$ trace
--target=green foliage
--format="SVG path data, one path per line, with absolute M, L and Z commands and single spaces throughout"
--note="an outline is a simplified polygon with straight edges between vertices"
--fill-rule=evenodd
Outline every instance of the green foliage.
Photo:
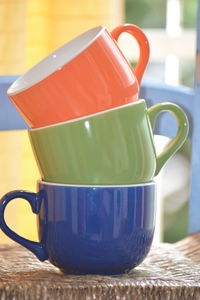
M 143 28 L 163 28 L 165 27 L 166 19 L 166 0 L 126 0 L 126 22 L 129 23 L 133 23 Z
M 166 20 L 166 0 L 126 0 L 125 5 L 126 5 L 125 10 L 126 14 L 125 18 L 127 23 L 133 23 L 143 28 L 165 28 Z M 197 4 L 198 0 L 182 0 L 183 16 L 182 25 L 186 28 L 193 28 L 196 26 Z
M 195 60 L 191 61 L 181 61 L 181 73 L 180 71 L 181 76 L 180 81 L 182 85 L 185 85 L 189 87 L 193 88 L 194 84 L 194 74 L 195 64 Z
M 170 243 L 174 243 L 187 236 L 188 222 L 188 202 L 187 202 L 172 216 L 173 220 L 170 225 L 164 232 L 164 236 L 163 238 L 164 242 Z M 167 224 L 168 221 L 167 218 L 163 222 Z M 166 199 L 165 199 L 166 201 L 168 200 Z
M 182 0 L 183 4 L 183 27 L 189 28 L 193 28 L 197 25 L 196 24 L 197 8 L 198 2 L 197 0 Z

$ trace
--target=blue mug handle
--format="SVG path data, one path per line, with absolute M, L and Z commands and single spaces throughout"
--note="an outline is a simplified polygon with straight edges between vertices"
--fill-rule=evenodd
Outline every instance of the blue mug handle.
M 45 245 L 41 242 L 35 242 L 22 237 L 10 229 L 7 225 L 5 221 L 4 215 L 5 209 L 8 203 L 12 200 L 16 198 L 22 198 L 28 201 L 32 209 L 33 213 L 38 214 L 39 214 L 41 205 L 41 202 L 43 198 L 43 193 L 41 192 L 37 193 L 33 193 L 24 191 L 16 190 L 17 191 L 12 191 L 3 196 L 0 201 L 0 227 L 5 234 L 13 240 L 20 244 L 32 252 L 41 261 L 45 261 L 48 257 L 48 255 L 45 249 Z

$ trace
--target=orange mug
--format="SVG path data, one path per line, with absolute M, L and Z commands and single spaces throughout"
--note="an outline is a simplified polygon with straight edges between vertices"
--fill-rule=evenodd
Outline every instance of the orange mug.
M 144 33 L 137 26 L 130 24 L 124 24 L 114 29 L 110 34 L 105 27 L 96 27 L 82 34 L 69 42 L 45 58 L 24 74 L 17 79 L 10 87 L 7 92 L 8 96 L 13 102 L 31 128 L 35 128 L 49 125 L 88 115 L 132 102 L 138 100 L 139 86 L 140 82 L 149 59 L 149 43 Z M 132 35 L 137 41 L 139 45 L 140 53 L 139 59 L 135 69 L 132 68 L 117 45 L 116 41 L 122 32 L 126 32 Z

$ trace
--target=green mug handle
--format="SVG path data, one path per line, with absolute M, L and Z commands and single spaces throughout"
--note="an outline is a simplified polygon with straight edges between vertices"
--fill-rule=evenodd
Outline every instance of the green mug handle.
M 147 110 L 150 121 L 152 128 L 153 129 L 154 129 L 155 121 L 158 115 L 162 112 L 167 111 L 173 114 L 175 117 L 177 121 L 178 125 L 178 130 L 177 134 L 157 157 L 157 162 L 156 166 L 155 177 L 159 173 L 161 169 L 170 157 L 175 154 L 185 141 L 187 137 L 189 129 L 189 124 L 188 119 L 185 113 L 182 108 L 175 104 L 168 102 L 163 102 L 165 103 L 161 103 L 154 105 Z

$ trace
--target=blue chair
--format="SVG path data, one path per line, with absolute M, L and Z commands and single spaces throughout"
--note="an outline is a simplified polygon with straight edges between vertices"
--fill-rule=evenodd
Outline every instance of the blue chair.
M 12 130 L 23 129 L 27 129 L 28 127 L 24 120 L 7 96 L 6 92 L 9 86 L 16 80 L 18 76 L 0 76 L 0 130 Z
M 189 137 L 192 141 L 191 165 L 192 169 L 191 176 L 191 189 L 189 205 L 189 227 L 188 231 L 190 235 L 185 239 L 175 244 L 160 244 L 153 249 L 146 262 L 128 274 L 121 276 L 110 277 L 92 276 L 87 277 L 79 276 L 77 282 L 74 276 L 62 276 L 54 272 L 48 264 L 38 265 L 36 259 L 23 248 L 10 248 L 5 245 L 0 247 L 0 259 L 4 272 L 2 276 L 2 281 L 0 275 L 0 295 L 9 295 L 16 299 L 22 299 L 23 289 L 26 290 L 27 300 L 32 297 L 29 293 L 37 292 L 35 295 L 41 299 L 50 299 L 59 298 L 59 293 L 71 299 L 122 299 L 126 300 L 135 299 L 156 299 L 163 300 L 167 299 L 196 300 L 200 299 L 200 232 L 200 189 L 200 84 L 200 0 L 198 0 L 199 5 L 198 12 L 197 37 L 197 51 L 195 83 L 194 89 L 183 87 L 174 87 L 163 84 L 159 84 L 143 82 L 141 88 L 140 97 L 146 99 L 150 105 L 166 101 L 174 102 L 181 106 L 187 112 L 190 122 L 190 128 Z M 7 98 L 5 92 L 9 85 L 17 78 L 11 75 L 6 77 L 0 77 L 0 118 L 0 130 L 21 129 L 27 129 L 27 126 L 15 108 Z M 155 133 L 172 137 L 175 132 L 175 122 L 166 113 L 166 119 L 158 117 Z M 6 265 L 7 261 L 11 261 L 15 265 L 16 273 L 14 269 L 10 271 L 6 269 Z M 26 262 L 28 256 L 30 265 L 26 268 Z M 49 274 L 49 282 L 44 274 Z M 31 270 L 31 266 L 38 266 Z M 31 277 L 31 281 L 26 279 Z M 3 92 L 3 99 L 1 96 Z M 15 284 L 15 291 L 13 287 Z

